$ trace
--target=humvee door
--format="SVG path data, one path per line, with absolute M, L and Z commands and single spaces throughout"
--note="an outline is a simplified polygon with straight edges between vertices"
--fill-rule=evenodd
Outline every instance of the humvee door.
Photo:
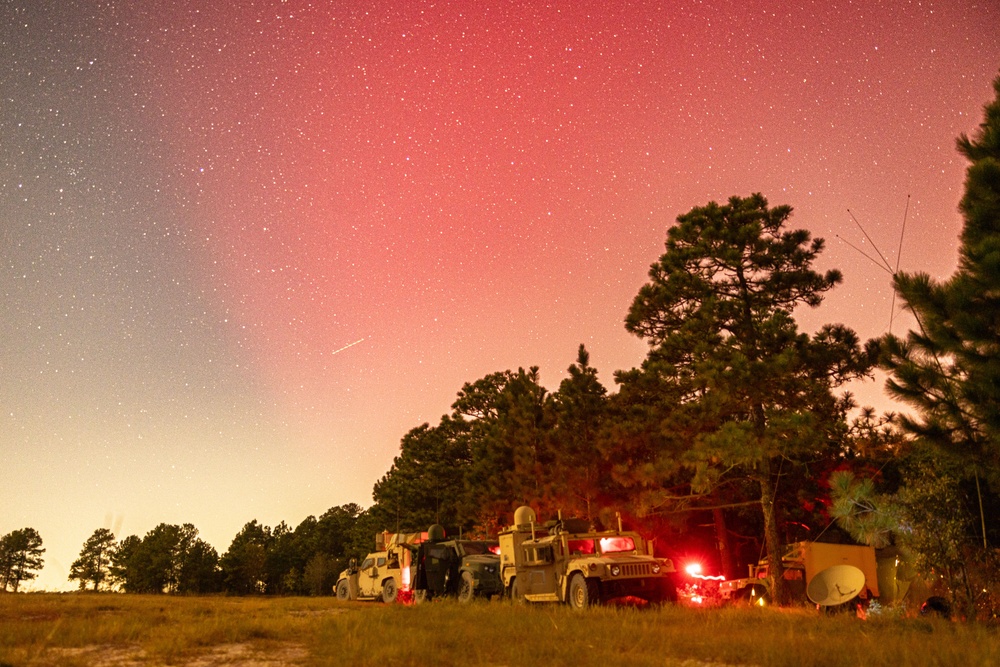
M 382 592 L 380 585 L 382 576 L 382 572 L 385 568 L 386 562 L 386 557 L 384 553 L 367 557 L 360 567 L 359 586 L 360 595 L 364 597 L 373 597 L 378 595 Z
M 552 543 L 543 545 L 524 545 L 524 552 L 525 560 L 523 568 L 519 568 L 518 576 L 524 585 L 523 594 L 529 596 L 557 594 L 557 587 L 555 557 Z

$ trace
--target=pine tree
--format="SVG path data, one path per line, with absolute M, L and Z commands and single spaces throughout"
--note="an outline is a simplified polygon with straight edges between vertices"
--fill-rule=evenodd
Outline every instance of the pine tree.
M 758 489 L 775 599 L 786 598 L 780 569 L 781 549 L 777 518 L 779 467 L 786 460 L 802 460 L 830 447 L 843 423 L 847 401 L 834 396 L 832 389 L 867 371 L 869 364 L 853 331 L 841 325 L 827 325 L 812 337 L 799 332 L 791 312 L 799 305 L 819 306 L 825 293 L 842 280 L 839 272 L 816 273 L 810 266 L 823 248 L 823 239 L 812 239 L 808 231 L 784 229 L 792 208 L 785 206 L 769 208 L 766 199 L 758 193 L 748 198 L 733 197 L 724 206 L 714 202 L 681 215 L 668 233 L 666 252 L 649 270 L 650 281 L 639 290 L 626 319 L 626 328 L 651 344 L 644 371 L 655 372 L 665 392 L 677 401 L 661 418 L 660 432 L 684 446 L 683 463 L 695 470 L 694 489 L 710 488 L 724 476 L 736 472 L 751 479 Z M 668 446 L 667 457 L 677 450 Z
M 960 259 L 957 271 L 948 280 L 935 281 L 925 273 L 898 273 L 893 283 L 904 304 L 916 317 L 918 330 L 909 332 L 905 341 L 891 335 L 884 337 L 882 364 L 892 374 L 887 385 L 891 394 L 917 408 L 918 417 L 903 417 L 903 427 L 968 461 L 972 476 L 978 471 L 992 474 L 993 483 L 1000 483 L 1000 288 L 1000 76 L 993 82 L 997 98 L 985 107 L 985 118 L 974 138 L 962 134 L 957 141 L 958 149 L 971 163 L 966 172 L 965 191 L 959 207 L 964 219 L 959 248 Z
M 589 354 L 582 343 L 578 350 L 577 362 L 568 368 L 568 377 L 561 381 L 558 392 L 553 396 L 555 419 L 553 438 L 553 465 L 548 476 L 553 488 L 555 503 L 568 516 L 578 516 L 593 520 L 600 508 L 597 503 L 602 491 L 605 462 L 597 445 L 607 412 L 607 391 L 598 379 L 597 370 L 589 364 Z
M 103 583 L 108 579 L 112 555 L 115 549 L 116 541 L 114 534 L 106 528 L 99 528 L 86 540 L 80 553 L 80 557 L 71 564 L 69 579 L 79 581 L 80 589 L 84 590 L 88 583 L 92 584 L 92 590 L 98 591 Z
M 463 422 L 444 416 L 437 428 L 426 424 L 410 430 L 401 441 L 400 452 L 390 469 L 374 487 L 373 498 L 382 510 L 388 523 L 385 527 L 393 532 L 425 530 L 433 523 L 442 524 L 450 530 L 457 530 L 463 523 L 459 510 L 464 490 L 465 477 L 469 464 L 468 444 L 460 435 L 466 430 Z
M 491 374 L 473 383 L 465 383 L 453 405 L 454 419 L 463 422 L 466 428 L 461 438 L 466 442 L 471 461 L 466 479 L 467 514 L 474 517 L 475 523 L 492 534 L 508 522 L 513 511 L 519 505 L 530 504 L 543 513 L 556 511 L 551 505 L 550 475 L 552 463 L 551 438 L 552 398 L 540 383 L 538 366 L 526 370 L 520 367 L 516 373 L 508 370 Z
M 21 583 L 34 579 L 37 575 L 36 571 L 42 568 L 44 562 L 42 556 L 45 550 L 42 546 L 42 539 L 35 529 L 27 527 L 12 532 L 0 538 L 0 590 L 18 591 Z

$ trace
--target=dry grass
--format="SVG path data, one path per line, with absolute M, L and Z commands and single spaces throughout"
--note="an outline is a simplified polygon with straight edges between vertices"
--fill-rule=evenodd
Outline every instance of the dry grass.
M 65 594 L 0 595 L 0 665 L 74 665 L 128 667 L 154 665 L 282 667 L 288 665 L 403 665 L 580 666 L 615 664 L 699 667 L 722 665 L 1000 665 L 1000 640 L 994 627 L 915 618 L 882 618 L 863 622 L 849 616 L 819 616 L 812 610 L 599 608 L 580 614 L 556 605 L 520 607 L 498 602 L 462 606 L 448 601 L 416 606 L 387 606 L 375 603 L 340 603 L 333 599 L 184 597 Z

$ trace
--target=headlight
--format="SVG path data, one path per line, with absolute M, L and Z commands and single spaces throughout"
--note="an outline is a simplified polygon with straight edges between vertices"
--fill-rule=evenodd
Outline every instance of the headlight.
M 620 574 L 621 570 L 619 565 L 612 565 L 610 568 L 610 574 L 613 576 L 617 576 Z
M 651 567 L 651 570 L 653 574 L 659 574 L 661 569 L 661 565 L 657 562 L 654 562 Z

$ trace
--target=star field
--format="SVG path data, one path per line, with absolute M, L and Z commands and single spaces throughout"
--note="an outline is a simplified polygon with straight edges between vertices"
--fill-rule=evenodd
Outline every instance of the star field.
M 499 370 L 539 365 L 544 383 L 554 389 L 584 342 L 609 389 L 613 371 L 641 364 L 646 346 L 624 332 L 623 318 L 676 216 L 697 205 L 755 192 L 796 208 L 791 223 L 827 240 L 820 268 L 840 267 L 846 278 L 820 309 L 798 314 L 803 329 L 841 321 L 867 338 L 887 331 L 892 304 L 891 279 L 847 243 L 872 254 L 871 240 L 895 265 L 904 210 L 907 222 L 899 268 L 944 276 L 955 268 L 964 163 L 953 148 L 956 135 L 975 129 L 1000 64 L 1000 7 L 990 2 L 903 2 L 887 8 L 866 2 L 624 2 L 280 2 L 13 2 L 0 9 L 0 217 L 0 454 L 0 535 L 27 526 L 38 528 L 48 550 L 38 587 L 60 588 L 85 538 L 100 526 L 140 535 L 159 523 L 193 523 L 221 554 L 246 521 L 292 524 L 344 502 L 369 503 L 372 484 L 389 468 L 405 431 L 445 414 L 462 384 Z M 861 402 L 887 407 L 878 382 L 855 388 Z M 846 210 L 852 210 L 872 238 L 867 240 Z

